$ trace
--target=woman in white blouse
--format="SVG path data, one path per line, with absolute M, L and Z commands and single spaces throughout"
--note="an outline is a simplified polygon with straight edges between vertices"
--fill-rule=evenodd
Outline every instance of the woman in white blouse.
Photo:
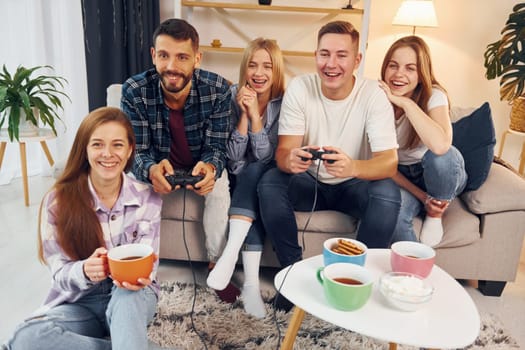
M 412 223 L 413 218 L 423 212 L 426 214 L 419 240 L 432 247 L 440 243 L 443 235 L 442 216 L 452 200 L 464 190 L 467 180 L 467 176 L 462 155 L 452 144 L 452 127 L 450 119 L 448 98 L 445 89 L 438 83 L 433 74 L 429 48 L 423 40 L 416 36 L 406 36 L 394 42 L 387 52 L 382 65 L 380 86 L 383 88 L 394 107 L 396 127 L 399 147 L 398 152 L 399 163 L 397 172 L 393 179 L 401 188 L 402 203 L 392 242 L 402 240 L 417 240 Z

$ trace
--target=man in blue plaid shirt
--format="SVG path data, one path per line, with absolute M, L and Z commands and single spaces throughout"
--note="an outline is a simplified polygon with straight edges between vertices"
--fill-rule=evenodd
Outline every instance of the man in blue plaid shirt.
M 121 106 L 130 119 L 136 135 L 137 146 L 133 169 L 134 175 L 140 180 L 151 183 L 156 192 L 166 194 L 172 191 L 172 187 L 164 176 L 174 174 L 174 170 L 191 170 L 192 175 L 203 175 L 204 178 L 193 186 L 186 187 L 205 197 L 203 223 L 211 269 L 220 255 L 226 239 L 228 212 L 230 201 L 228 177 L 225 169 L 226 157 L 226 142 L 231 130 L 231 95 L 228 81 L 219 75 L 198 68 L 201 60 L 199 49 L 199 37 L 195 28 L 182 19 L 167 19 L 154 32 L 151 52 L 154 68 L 131 77 L 123 84 Z M 230 283 L 223 291 L 216 291 L 223 301 L 234 302 L 240 291 Z

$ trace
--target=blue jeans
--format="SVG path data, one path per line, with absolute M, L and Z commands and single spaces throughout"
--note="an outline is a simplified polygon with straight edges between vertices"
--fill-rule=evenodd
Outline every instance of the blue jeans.
M 386 248 L 390 243 L 400 207 L 400 195 L 398 186 L 390 179 L 374 181 L 366 181 L 355 178 L 336 185 L 330 185 L 319 182 L 308 173 L 294 174 L 287 174 L 275 168 L 266 172 L 259 182 L 258 189 L 261 216 L 264 227 L 271 240 L 274 249 L 281 265 L 287 266 L 302 259 L 302 250 L 298 243 L 298 230 L 294 211 L 329 210 L 334 210 L 342 212 L 360 220 L 357 238 L 371 248 Z M 313 209 L 315 190 L 318 196 L 316 205 Z
M 156 311 L 157 297 L 153 290 L 147 287 L 135 292 L 115 287 L 109 278 L 97 285 L 91 293 L 83 297 L 74 303 L 58 305 L 42 315 L 33 317 L 27 320 L 18 327 L 11 340 L 7 343 L 8 349 L 17 350 L 33 349 L 66 350 L 118 350 L 141 350 L 148 349 L 147 326 L 153 319 Z
M 429 151 L 425 153 L 420 163 L 409 165 L 399 165 L 397 170 L 418 187 L 427 192 L 428 196 L 433 198 L 447 201 L 451 201 L 462 192 L 466 185 L 467 179 L 463 158 L 460 152 L 452 145 L 448 152 L 443 155 L 438 156 Z M 402 203 L 392 242 L 404 240 L 418 241 L 413 226 L 413 218 L 418 215 L 424 212 L 424 206 L 422 202 L 408 191 L 401 189 L 401 201 Z
M 231 202 L 231 206 L 228 213 L 230 215 L 242 215 L 254 220 L 249 230 L 243 246 L 243 250 L 248 251 L 262 251 L 265 237 L 265 232 L 261 222 L 258 218 L 259 208 L 259 202 L 257 192 L 257 184 L 264 173 L 275 166 L 275 162 L 273 161 L 267 164 L 260 162 L 253 162 L 248 164 L 235 178 L 235 185 L 232 196 Z

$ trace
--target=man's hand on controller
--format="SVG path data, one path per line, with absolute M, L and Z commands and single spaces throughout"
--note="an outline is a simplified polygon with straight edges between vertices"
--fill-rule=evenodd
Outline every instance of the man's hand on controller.
M 310 153 L 310 150 L 318 151 L 320 150 L 320 146 L 304 146 L 300 148 L 299 147 L 297 156 L 299 157 L 302 162 L 307 162 L 308 166 L 312 160 L 313 162 L 314 158 L 314 157 L 312 153 Z
M 325 146 L 323 150 L 334 152 L 330 154 L 324 154 L 323 159 L 327 160 L 329 159 L 335 161 L 330 163 L 328 161 L 324 161 L 324 165 L 326 170 L 329 174 L 334 176 L 338 178 L 355 176 L 355 165 L 354 160 L 347 155 L 339 148 L 331 146 Z
M 324 154 L 322 155 L 322 159 L 326 168 L 330 165 L 334 165 L 338 160 L 340 160 L 339 154 L 343 154 L 344 156 L 344 153 L 342 153 L 341 149 L 333 147 L 334 146 L 323 146 L 323 150 Z
M 154 191 L 161 194 L 166 194 L 172 191 L 172 187 L 166 179 L 164 175 L 170 174 L 170 175 L 174 174 L 174 170 L 170 162 L 166 158 L 160 162 L 150 167 L 149 172 L 149 178 L 153 186 Z M 178 185 L 175 189 L 181 188 Z
M 201 181 L 195 184 L 195 186 L 188 185 L 187 188 L 195 192 L 200 195 L 205 195 L 212 191 L 214 187 L 215 183 L 215 167 L 210 163 L 206 163 L 200 160 L 195 166 L 192 171 L 192 175 L 196 176 L 197 175 L 202 175 L 205 177 Z
M 318 146 L 305 146 L 301 148 L 301 153 L 300 157 L 303 162 L 308 162 L 309 166 L 311 163 L 311 161 L 319 159 L 325 164 L 331 164 L 337 161 L 337 157 L 330 155 L 336 152 L 334 147 L 327 146 L 322 149 Z
M 305 147 L 295 148 L 290 151 L 289 158 L 289 162 L 291 173 L 296 174 L 301 173 L 307 171 L 312 161 L 312 154 L 305 150 L 308 149 L 319 149 L 319 146 L 309 146 Z

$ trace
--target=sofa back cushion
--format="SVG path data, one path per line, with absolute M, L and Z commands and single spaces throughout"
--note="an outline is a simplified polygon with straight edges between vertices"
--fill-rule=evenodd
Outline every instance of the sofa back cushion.
M 501 164 L 495 161 L 492 164 L 490 172 L 485 183 L 482 187 L 475 191 L 466 192 L 461 195 L 461 199 L 465 202 L 468 208 L 472 213 L 480 215 L 491 213 L 498 213 L 506 211 L 525 211 L 525 179 L 512 170 Z
M 120 108 L 121 93 L 122 85 L 123 84 L 112 84 L 107 88 L 106 93 L 106 105 L 108 106 Z
M 453 139 L 452 143 L 462 154 L 465 162 L 465 166 L 468 178 L 465 191 L 472 191 L 478 189 L 484 182 L 488 175 L 494 155 L 494 147 L 496 142 L 495 133 L 489 102 L 485 102 L 482 106 L 475 110 L 470 114 L 452 123 L 453 131 Z M 452 117 L 454 121 L 454 115 Z

